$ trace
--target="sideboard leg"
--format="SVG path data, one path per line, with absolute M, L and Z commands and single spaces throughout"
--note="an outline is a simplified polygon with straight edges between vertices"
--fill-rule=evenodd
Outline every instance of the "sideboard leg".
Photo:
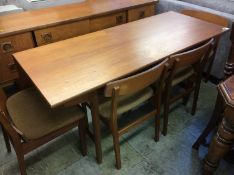
M 231 43 L 231 47 L 228 60 L 227 60 L 224 70 L 224 75 L 225 75 L 224 79 L 228 78 L 230 76 L 234 73 L 234 22 L 232 28 L 231 32 L 231 36 L 230 38 L 232 45 Z
M 232 146 L 234 139 L 234 118 L 232 117 L 234 113 L 234 109 L 229 107 L 227 107 L 224 114 L 224 117 L 219 127 L 218 131 L 216 135 L 213 139 L 211 145 L 210 145 L 208 153 L 205 158 L 204 162 L 203 171 L 203 175 L 211 175 L 217 168 L 220 161 L 230 149 Z

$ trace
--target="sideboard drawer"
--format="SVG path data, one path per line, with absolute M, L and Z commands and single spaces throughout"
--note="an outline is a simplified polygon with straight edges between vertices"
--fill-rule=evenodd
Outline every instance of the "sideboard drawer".
M 118 25 L 126 23 L 126 13 L 124 12 L 119 12 L 121 13 L 117 13 L 104 16 L 98 17 L 91 19 L 90 20 L 90 31 L 92 32 L 104 29 Z
M 80 21 L 72 23 L 66 24 L 48 28 L 35 31 L 34 31 L 36 39 L 37 44 L 38 46 L 47 44 L 62 40 L 63 40 L 81 35 L 89 33 L 89 20 L 82 20 L 84 21 Z
M 135 21 L 143 18 L 148 17 L 155 15 L 155 6 L 154 4 L 150 4 L 150 5 L 143 6 L 128 10 L 128 22 Z
M 16 68 L 16 64 L 14 63 L 13 58 L 12 56 L 2 56 L 1 54 L 0 63 L 0 84 L 11 81 L 17 78 L 18 78 L 18 73 Z
M 21 34 L 3 38 L 0 38 L 0 84 L 11 81 L 17 78 L 18 78 L 18 74 L 16 65 L 14 62 L 12 55 L 13 53 L 21 51 L 35 47 L 34 41 L 33 40 L 32 33 L 28 32 L 28 33 Z

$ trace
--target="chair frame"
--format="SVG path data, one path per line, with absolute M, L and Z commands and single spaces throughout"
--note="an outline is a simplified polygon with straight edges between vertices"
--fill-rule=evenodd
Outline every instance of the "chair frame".
M 203 45 L 191 50 L 181 53 L 170 56 L 169 60 L 171 61 L 171 66 L 169 72 L 170 72 L 165 86 L 165 99 L 164 103 L 163 124 L 163 130 L 162 132 L 164 136 L 167 135 L 168 121 L 169 110 L 170 104 L 171 104 L 180 99 L 183 98 L 185 104 L 188 99 L 190 94 L 194 91 L 194 95 L 193 99 L 192 110 L 191 114 L 194 115 L 197 107 L 197 103 L 200 87 L 202 77 L 202 73 L 206 65 L 210 51 L 213 47 L 212 43 L 213 43 L 214 39 L 211 39 Z M 192 65 L 195 72 L 191 76 L 186 79 L 187 80 L 193 79 L 185 89 L 186 90 L 182 93 L 173 97 L 170 96 L 173 86 L 172 88 L 172 83 L 174 78 L 176 74 L 176 70 L 178 70 L 178 68 L 186 66 L 187 65 Z M 191 55 L 194 54 L 196 55 Z
M 212 23 L 225 27 L 228 27 L 229 23 L 229 21 L 225 18 L 221 16 L 206 12 L 202 11 L 192 10 L 182 10 L 181 13 L 188 16 L 196 18 Z M 212 55 L 210 55 L 208 62 L 208 66 L 206 72 L 205 70 L 205 74 L 204 81 L 207 82 L 209 80 L 213 64 L 217 51 L 218 44 L 220 40 L 220 36 L 218 36 L 214 38 L 213 46 L 214 45 L 212 50 L 211 51 Z
M 10 119 L 10 117 L 6 107 L 6 104 L 7 98 L 2 89 L 0 87 L 0 121 L 2 128 L 5 141 L 8 152 L 11 152 L 11 149 L 9 140 L 10 140 L 15 150 L 17 157 L 20 170 L 20 171 L 22 175 L 26 175 L 26 167 L 25 163 L 24 156 L 25 155 L 33 150 L 46 143 L 65 133 L 66 132 L 75 127 L 78 126 L 79 135 L 81 146 L 81 151 L 83 156 L 87 155 L 86 133 L 87 128 L 86 123 L 86 113 L 85 113 L 85 117 L 82 118 L 78 121 L 67 125 L 42 137 L 38 138 L 39 139 L 28 140 L 20 130 L 14 125 Z M 82 105 L 82 110 L 85 112 L 85 107 L 86 106 Z
M 161 99 L 161 95 L 166 73 L 168 68 L 167 59 L 156 66 L 143 72 L 134 75 L 123 79 L 112 82 L 107 84 L 105 90 L 105 97 L 111 97 L 111 112 L 110 117 L 107 122 L 101 115 L 102 121 L 108 125 L 111 131 L 113 139 L 115 155 L 116 164 L 116 168 L 121 169 L 120 147 L 119 142 L 119 137 L 124 134 L 129 130 L 137 126 L 150 118 L 155 117 L 155 133 L 154 140 L 157 141 L 159 140 L 160 130 L 160 119 L 158 115 L 160 113 Z M 153 84 L 153 83 L 159 79 L 159 88 L 155 91 L 151 101 L 155 107 L 155 109 L 149 113 L 135 120 L 128 125 L 122 128 L 118 128 L 118 123 L 117 111 L 118 103 L 118 97 L 126 95 L 130 93 L 133 93 L 143 89 Z

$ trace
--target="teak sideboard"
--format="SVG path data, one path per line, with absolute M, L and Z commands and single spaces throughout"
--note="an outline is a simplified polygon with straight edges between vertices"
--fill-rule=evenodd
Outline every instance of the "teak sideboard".
M 18 77 L 18 71 L 13 59 L 12 54 L 17 52 L 44 45 L 66 39 L 111 27 L 133 21 L 143 18 L 151 16 L 155 14 L 155 7 L 158 0 L 87 0 L 81 3 L 71 4 L 38 10 L 25 12 L 3 16 L 0 17 L 0 86 L 6 86 Z

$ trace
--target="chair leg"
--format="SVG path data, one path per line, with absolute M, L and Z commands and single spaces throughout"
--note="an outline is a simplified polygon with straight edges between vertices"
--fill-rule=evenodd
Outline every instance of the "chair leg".
M 86 156 L 87 154 L 87 150 L 86 135 L 86 130 L 87 132 L 86 124 L 86 120 L 85 118 L 80 120 L 78 128 L 80 140 L 81 148 L 81 152 L 83 156 Z
M 114 147 L 115 155 L 116 163 L 116 167 L 117 169 L 121 169 L 121 163 L 120 152 L 119 137 L 117 133 L 113 133 L 113 137 Z
M 155 138 L 154 139 L 156 142 L 159 141 L 160 133 L 160 119 L 159 115 L 156 115 L 155 118 Z
M 2 127 L 2 131 L 4 138 L 5 143 L 7 150 L 8 153 L 12 152 L 11 151 L 11 147 L 10 143 L 9 138 L 4 128 L 1 126 Z
M 194 95 L 193 101 L 192 110 L 191 114 L 194 115 L 196 111 L 198 98 L 200 89 L 201 80 L 198 80 L 195 86 Z
M 164 103 L 163 119 L 163 129 L 162 133 L 165 137 L 167 134 L 168 122 L 169 108 L 170 103 L 169 100 L 169 94 L 166 93 L 166 95 Z
M 23 151 L 17 150 L 16 149 L 16 153 L 18 161 L 19 166 L 21 174 L 22 175 L 26 175 L 27 174 L 26 171 L 26 167 L 23 153 L 21 152 Z
M 190 93 L 184 97 L 183 100 L 183 105 L 187 105 L 188 101 L 190 97 Z
M 193 82 L 192 82 L 189 80 L 188 79 L 185 85 L 185 89 L 191 89 L 193 86 Z M 183 98 L 183 105 L 187 105 L 188 101 L 190 97 L 191 93 L 190 93 L 184 97 Z
M 111 133 L 112 133 L 114 147 L 115 155 L 116 163 L 116 167 L 117 169 L 121 169 L 121 164 L 120 151 L 119 138 L 118 129 L 117 131 L 118 126 L 117 128 L 117 123 L 116 123 L 112 125 L 110 124 Z
M 211 60 L 208 64 L 208 66 L 205 77 L 205 80 L 204 80 L 206 84 L 209 80 L 211 71 L 213 65 L 215 53 L 212 58 L 211 59 Z

